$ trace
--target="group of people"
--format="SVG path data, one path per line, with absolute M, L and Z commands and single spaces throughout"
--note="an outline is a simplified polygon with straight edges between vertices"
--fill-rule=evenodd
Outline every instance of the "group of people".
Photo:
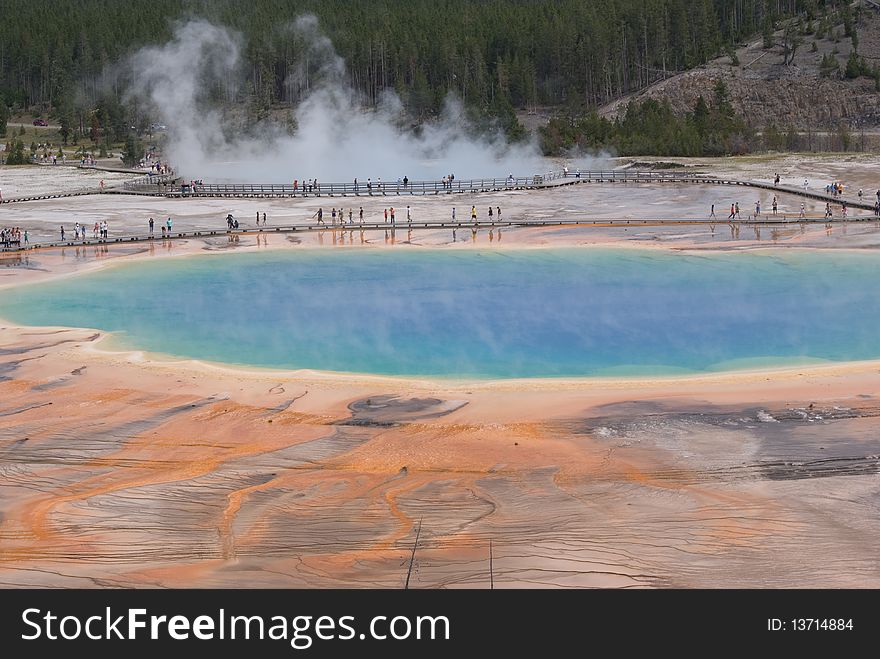
M 389 218 L 392 226 L 396 225 L 396 211 L 394 207 L 390 207 L 392 208 L 385 209 L 384 214 L 385 222 L 388 222 Z M 412 223 L 412 212 L 410 206 L 406 206 L 406 217 L 407 223 Z
M 161 234 L 164 239 L 166 235 L 170 237 L 173 226 L 173 219 L 169 216 L 164 223 L 160 226 L 161 230 Z M 149 235 L 152 237 L 154 234 L 155 220 L 151 216 L 148 221 Z
M 349 208 L 347 214 L 343 208 L 337 209 L 333 207 L 330 212 L 331 219 L 330 226 L 338 226 L 355 225 L 355 217 L 353 208 Z M 396 226 L 398 209 L 393 207 L 383 208 L 383 222 Z M 500 206 L 489 206 L 487 212 L 488 222 L 500 221 L 502 217 L 502 210 Z M 323 208 L 319 208 L 312 216 L 319 225 L 328 226 L 325 221 Z M 413 212 L 410 206 L 405 206 L 406 223 L 411 224 L 413 220 Z M 476 206 L 471 207 L 471 219 L 475 224 L 478 220 L 478 212 Z M 364 209 L 360 206 L 357 215 L 358 223 L 362 225 L 364 220 Z M 457 220 L 456 208 L 452 206 L 451 213 L 452 222 Z M 257 218 L 259 226 L 259 212 Z
M 320 192 L 320 186 L 317 179 L 309 179 L 307 183 L 304 178 L 301 183 L 298 179 L 293 179 L 293 190 L 296 194 L 301 188 L 303 193 Z
M 43 164 L 48 164 L 57 165 L 59 161 L 59 157 L 58 154 L 50 154 L 44 149 L 43 153 L 37 158 L 36 153 L 34 157 L 36 163 Z M 66 155 L 62 151 L 60 158 L 62 164 L 66 164 Z
M 108 238 L 109 232 L 109 226 L 107 220 L 95 222 L 92 230 L 93 239 L 104 239 Z M 76 222 L 74 226 L 74 233 L 73 240 L 87 240 L 88 229 L 87 225 Z M 68 239 L 66 229 L 62 224 L 60 227 L 60 236 L 62 241 Z
M 330 209 L 330 226 L 337 226 L 354 225 L 354 209 L 349 207 L 347 223 L 345 209 L 341 208 L 337 210 L 335 207 Z M 394 227 L 397 223 L 397 209 L 393 206 L 382 209 L 382 217 L 384 222 Z M 487 216 L 489 222 L 501 220 L 501 206 L 488 206 Z M 328 226 L 324 219 L 324 208 L 319 208 L 312 216 L 320 225 Z M 413 218 L 413 212 L 411 206 L 406 206 L 406 224 L 412 224 Z M 364 209 L 362 205 L 358 210 L 358 220 L 359 224 L 364 224 Z M 471 219 L 475 224 L 477 221 L 477 206 L 471 206 Z M 456 213 L 454 205 L 452 211 L 452 221 L 456 222 Z M 259 213 L 257 213 L 257 222 L 259 225 Z
M 343 208 L 337 210 L 334 206 L 331 210 L 331 226 L 336 226 L 337 224 L 341 226 L 346 225 L 346 219 L 345 212 Z M 312 217 L 317 219 L 318 224 L 326 226 L 323 216 L 323 208 L 319 208 Z M 354 212 L 352 208 L 349 208 L 347 225 L 354 225 Z M 364 214 L 363 207 L 359 207 L 358 216 L 359 223 L 363 225 Z M 388 209 L 385 209 L 385 217 L 387 223 L 388 213 Z M 392 209 L 392 216 L 393 218 L 394 209 Z
M 386 194 L 386 185 L 379 176 L 374 182 L 372 178 L 367 178 L 366 183 L 362 183 L 358 178 L 354 178 L 352 184 L 352 188 L 355 193 L 359 193 L 363 189 L 371 196 L 374 192 Z M 293 179 L 292 184 L 294 194 L 303 193 L 301 194 L 321 193 L 321 187 L 317 179 Z M 397 178 L 396 185 L 396 190 L 409 189 L 411 181 L 407 175 Z M 442 187 L 445 189 L 451 189 L 455 178 L 454 174 L 450 174 L 442 176 Z
M 493 206 L 488 206 L 488 222 L 501 221 L 502 213 L 500 206 L 496 206 L 493 211 Z M 472 206 L 471 211 L 471 219 L 475 224 L 478 220 L 478 214 L 476 206 Z M 456 221 L 456 210 L 454 206 L 452 209 L 452 220 Z
M 825 192 L 833 197 L 837 197 L 842 195 L 844 191 L 844 186 L 842 182 L 832 182 L 825 186 Z
M 827 202 L 825 209 L 825 219 L 828 220 L 832 219 L 833 214 L 830 202 Z M 848 210 L 846 202 L 844 201 L 841 206 L 842 218 L 845 220 L 848 214 Z
M 740 206 L 738 202 L 733 202 L 730 206 L 729 214 L 727 219 L 730 221 L 741 219 Z M 774 194 L 771 205 L 771 211 L 774 216 L 778 214 L 779 205 L 777 196 Z M 755 207 L 754 216 L 756 219 L 760 217 L 762 213 L 762 203 L 759 198 L 755 203 Z M 710 219 L 716 218 L 715 210 L 715 206 L 713 203 L 710 212 Z
M 148 167 L 150 175 L 163 175 L 171 172 L 170 167 L 159 159 L 158 154 L 151 150 L 146 152 L 144 157 L 141 161 L 141 166 Z
M 10 228 L 4 228 L 0 229 L 0 246 L 6 248 L 15 246 L 26 247 L 29 243 L 29 234 L 27 230 L 22 231 L 19 227 L 14 227 Z

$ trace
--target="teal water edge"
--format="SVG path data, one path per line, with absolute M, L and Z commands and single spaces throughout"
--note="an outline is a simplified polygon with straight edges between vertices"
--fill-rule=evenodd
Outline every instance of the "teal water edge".
M 90 327 L 113 332 L 116 345 L 177 356 L 251 366 L 413 376 L 496 378 L 675 375 L 744 368 L 880 358 L 880 292 L 880 256 L 871 253 L 802 251 L 688 255 L 650 250 L 573 248 L 493 251 L 390 249 L 298 250 L 148 260 L 47 283 L 0 291 L 0 317 L 25 325 Z

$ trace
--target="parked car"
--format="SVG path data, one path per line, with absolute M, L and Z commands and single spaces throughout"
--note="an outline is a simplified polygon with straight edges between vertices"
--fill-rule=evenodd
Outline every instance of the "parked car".
M 41 119 L 36 119 L 33 121 L 33 125 L 36 126 L 44 126 L 42 127 L 48 126 L 48 122 L 44 119 L 40 118 Z

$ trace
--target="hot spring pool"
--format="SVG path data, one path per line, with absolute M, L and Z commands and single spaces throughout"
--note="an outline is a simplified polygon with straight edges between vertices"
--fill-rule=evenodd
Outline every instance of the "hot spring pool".
M 87 327 L 113 332 L 117 346 L 240 365 L 398 375 L 484 378 L 672 375 L 752 367 L 880 358 L 880 255 L 870 253 L 802 251 L 684 255 L 647 249 L 587 249 L 461 250 L 385 249 L 298 250 L 147 260 L 61 280 L 0 291 L 0 316 L 20 324 Z

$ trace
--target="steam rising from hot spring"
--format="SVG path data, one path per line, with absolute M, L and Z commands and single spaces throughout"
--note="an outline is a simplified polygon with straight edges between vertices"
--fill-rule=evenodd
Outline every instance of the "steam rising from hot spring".
M 315 16 L 301 16 L 289 29 L 289 37 L 305 44 L 306 57 L 288 77 L 286 84 L 301 97 L 289 120 L 294 129 L 266 121 L 244 127 L 220 108 L 245 102 L 238 93 L 238 81 L 242 79 L 242 35 L 201 19 L 179 24 L 170 43 L 142 49 L 130 59 L 131 76 L 130 97 L 143 101 L 168 129 L 166 157 L 183 177 L 207 180 L 278 183 L 314 178 L 324 182 L 347 182 L 354 178 L 390 181 L 407 176 L 412 180 L 437 179 L 452 172 L 459 179 L 539 174 L 554 167 L 541 156 L 535 141 L 511 145 L 499 130 L 475 138 L 460 103 L 452 94 L 447 97 L 441 117 L 415 131 L 406 125 L 401 101 L 391 90 L 384 93 L 377 107 L 367 107 L 347 80 L 345 65 L 328 38 L 320 32 Z M 576 166 L 589 167 L 582 160 Z

